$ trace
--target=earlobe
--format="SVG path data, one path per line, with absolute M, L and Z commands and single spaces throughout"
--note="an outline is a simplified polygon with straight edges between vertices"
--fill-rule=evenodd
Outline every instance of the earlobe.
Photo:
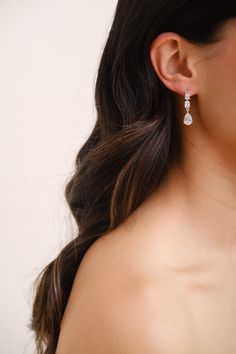
M 193 75 L 188 65 L 188 62 L 186 58 L 187 52 L 185 52 L 185 49 L 181 40 L 181 37 L 174 33 L 166 32 L 156 37 L 151 46 L 150 53 L 150 57 L 152 65 L 157 75 L 162 82 L 171 90 L 183 96 L 185 93 L 187 88 L 192 90 L 192 83 Z

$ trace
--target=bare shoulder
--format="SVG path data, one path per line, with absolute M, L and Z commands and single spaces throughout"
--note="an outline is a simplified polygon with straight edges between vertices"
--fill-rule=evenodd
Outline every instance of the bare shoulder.
M 58 347 L 56 354 L 64 354 L 68 352 L 72 354 L 122 354 L 129 353 L 143 354 L 146 350 L 150 354 L 159 354 L 158 326 L 161 320 L 161 306 L 164 295 L 160 288 L 161 281 L 158 281 L 158 272 L 153 269 L 147 256 L 147 251 L 143 249 L 139 243 L 132 241 L 118 230 L 96 241 L 87 252 L 79 267 L 63 321 Z M 155 271 L 155 281 L 153 280 Z

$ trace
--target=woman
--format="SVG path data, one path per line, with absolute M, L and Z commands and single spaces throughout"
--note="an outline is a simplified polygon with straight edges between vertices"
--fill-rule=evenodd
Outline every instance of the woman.
M 119 0 L 114 19 L 103 53 L 98 72 L 95 95 L 97 112 L 97 122 L 89 138 L 78 153 L 75 173 L 67 185 L 65 195 L 79 227 L 78 237 L 65 247 L 54 261 L 45 267 L 38 280 L 32 315 L 31 329 L 35 332 L 38 353 L 57 354 L 236 354 L 236 138 L 236 2 L 228 0 Z

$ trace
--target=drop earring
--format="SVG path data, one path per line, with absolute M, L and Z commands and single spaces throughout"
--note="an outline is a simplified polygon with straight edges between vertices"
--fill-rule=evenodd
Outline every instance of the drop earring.
M 190 94 L 188 89 L 185 94 L 185 107 L 187 112 L 184 117 L 183 123 L 186 125 L 190 125 L 194 122 L 193 121 L 191 114 L 189 112 L 191 103 L 190 105 Z

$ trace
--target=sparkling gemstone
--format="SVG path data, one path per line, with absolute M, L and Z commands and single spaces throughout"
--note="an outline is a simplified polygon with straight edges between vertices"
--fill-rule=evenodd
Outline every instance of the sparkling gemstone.
M 188 100 L 190 99 L 190 93 L 186 93 L 185 95 L 185 99 Z
M 190 102 L 189 101 L 185 101 L 185 108 L 188 109 L 190 108 Z
M 184 124 L 187 125 L 191 125 L 193 121 L 192 117 L 190 113 L 187 113 L 184 117 Z

